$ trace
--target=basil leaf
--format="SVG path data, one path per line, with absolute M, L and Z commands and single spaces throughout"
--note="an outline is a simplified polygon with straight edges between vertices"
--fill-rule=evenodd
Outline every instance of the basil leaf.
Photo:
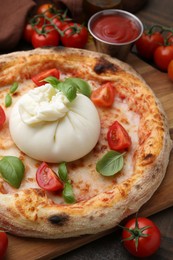
M 63 182 L 67 182 L 68 178 L 68 174 L 67 170 L 66 163 L 61 163 L 59 166 L 58 173 L 60 178 Z
M 51 84 L 53 87 L 59 89 L 58 86 L 58 85 L 60 82 L 56 77 L 50 76 L 41 81 L 44 81 Z
M 123 167 L 124 161 L 123 157 L 124 153 L 123 154 L 112 150 L 108 152 L 97 162 L 96 167 L 96 169 L 101 175 L 106 176 L 112 176 L 120 171 Z
M 89 84 L 87 84 L 89 83 L 79 78 L 69 78 L 65 80 L 67 81 L 65 82 L 68 82 L 72 84 L 77 88 L 78 92 L 88 97 L 90 97 L 91 93 L 91 89 Z
M 24 175 L 25 168 L 23 162 L 18 158 L 14 156 L 4 156 L 0 161 L 0 173 L 3 179 L 9 183 L 12 186 L 16 188 L 19 188 Z
M 12 98 L 10 94 L 8 93 L 5 97 L 5 107 L 7 107 L 11 106 L 12 102 Z
M 64 199 L 67 203 L 71 203 L 70 204 L 75 202 L 75 199 L 72 187 L 70 182 L 68 182 L 70 181 L 66 182 L 64 187 L 63 194 Z
M 10 90 L 11 95 L 12 94 L 16 92 L 14 91 L 16 91 L 18 87 L 18 83 L 16 82 L 14 82 L 11 87 Z
M 75 99 L 77 94 L 77 90 L 75 86 L 67 82 L 62 82 L 64 83 L 60 84 L 60 86 L 59 86 L 64 95 L 65 95 L 70 102 L 71 102 Z

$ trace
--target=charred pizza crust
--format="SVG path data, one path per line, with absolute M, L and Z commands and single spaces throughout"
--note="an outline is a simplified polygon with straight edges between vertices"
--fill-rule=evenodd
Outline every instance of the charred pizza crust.
M 166 116 L 159 101 L 155 96 L 144 80 L 128 65 L 106 55 L 84 50 L 57 48 L 52 48 L 48 49 L 37 49 L 30 51 L 18 52 L 0 56 L 0 86 L 3 87 L 17 81 L 24 81 L 41 70 L 55 67 L 60 68 L 65 73 L 70 73 L 88 80 L 94 80 L 100 83 L 111 81 L 115 82 L 117 90 L 126 99 L 129 109 L 138 114 L 140 119 L 138 131 L 138 144 L 133 154 L 131 162 L 133 165 L 133 174 L 121 182 L 114 180 L 114 184 L 111 188 L 106 190 L 86 199 L 82 199 L 71 205 L 55 203 L 44 191 L 38 188 L 21 189 L 11 193 L 3 192 L 2 181 L 0 184 L 0 226 L 12 233 L 21 236 L 45 238 L 62 238 L 97 233 L 116 226 L 122 219 L 139 210 L 144 203 L 148 201 L 160 184 L 165 174 L 168 163 L 170 151 L 172 147 L 172 142 L 170 138 L 169 133 Z M 4 149 L 5 137 L 0 140 L 1 152 Z M 101 150 L 98 150 L 95 154 L 99 155 Z M 26 156 L 21 154 L 21 158 L 25 159 Z M 89 159 L 92 164 L 92 154 Z M 3 92 L 0 97 L 2 101 Z

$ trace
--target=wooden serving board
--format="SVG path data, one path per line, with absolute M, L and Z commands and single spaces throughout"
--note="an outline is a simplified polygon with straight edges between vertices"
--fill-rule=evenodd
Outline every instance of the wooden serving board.
M 110 230 L 100 234 L 94 235 L 88 235 L 76 238 L 65 239 L 59 240 L 51 240 L 33 239 L 16 237 L 9 235 L 9 246 L 5 260 L 28 259 L 43 259 L 47 260 L 57 256 L 59 256 L 81 246 L 99 238 L 111 232 Z M 168 117 L 169 124 L 170 128 L 170 132 L 173 137 L 173 83 L 168 78 L 167 74 L 158 71 L 151 66 L 137 58 L 134 54 L 130 54 L 128 58 L 127 62 L 135 68 L 137 72 L 141 74 L 142 76 L 151 87 L 154 91 L 156 95 L 161 101 Z M 173 205 L 172 186 L 173 188 L 173 153 L 172 151 L 169 164 L 166 175 L 161 185 L 150 200 L 143 206 L 140 212 L 140 215 L 147 216 L 151 215 L 167 208 Z

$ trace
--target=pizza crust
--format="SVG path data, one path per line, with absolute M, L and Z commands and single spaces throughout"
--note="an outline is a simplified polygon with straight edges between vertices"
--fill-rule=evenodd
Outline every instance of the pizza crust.
M 102 192 L 87 200 L 83 200 L 71 205 L 61 204 L 57 204 L 50 199 L 44 191 L 36 188 L 30 188 L 7 194 L 0 193 L 0 226 L 15 235 L 51 239 L 73 237 L 88 234 L 94 234 L 114 227 L 122 220 L 126 217 L 138 211 L 143 204 L 148 201 L 157 189 L 164 178 L 169 160 L 170 152 L 172 148 L 172 142 L 169 135 L 169 130 L 166 117 L 160 102 L 142 78 L 128 65 L 116 59 L 114 59 L 106 55 L 84 50 L 57 48 L 37 49 L 30 51 L 18 52 L 0 56 L 0 83 L 2 87 L 17 81 L 22 81 L 29 78 L 33 75 L 38 73 L 41 68 L 62 67 L 65 73 L 66 72 L 82 69 L 87 80 L 94 79 L 101 83 L 107 81 L 120 81 L 123 77 L 127 87 L 123 90 L 128 99 L 129 105 L 133 110 L 140 114 L 139 137 L 139 145 L 134 155 L 134 171 L 131 177 L 121 183 L 117 184 L 109 190 Z M 143 96 L 147 96 L 152 108 L 152 114 L 148 111 Z M 151 131 L 149 137 L 145 135 L 147 131 Z M 132 89 L 134 93 L 133 99 L 131 101 L 132 95 Z M 137 102 L 134 108 L 135 99 Z M 127 89 L 129 93 L 128 97 Z

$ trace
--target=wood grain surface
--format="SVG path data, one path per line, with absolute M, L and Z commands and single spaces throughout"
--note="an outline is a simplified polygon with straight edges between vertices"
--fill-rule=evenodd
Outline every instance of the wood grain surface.
M 76 238 L 65 239 L 59 240 L 48 240 L 34 239 L 22 238 L 9 235 L 9 246 L 7 254 L 5 260 L 28 259 L 43 259 L 47 260 L 57 256 L 59 256 L 81 246 L 97 239 L 108 234 L 114 230 L 108 230 L 108 231 L 95 235 L 89 235 Z M 128 58 L 127 62 L 135 68 L 137 72 L 141 74 L 142 76 L 151 87 L 157 96 L 161 101 L 163 105 L 165 111 L 167 115 L 171 133 L 173 129 L 173 87 L 172 82 L 170 81 L 165 73 L 160 72 L 138 58 L 134 55 L 130 54 Z M 167 171 L 166 175 L 161 185 L 152 198 L 142 207 L 140 211 L 140 215 L 146 216 L 150 216 L 155 213 L 160 211 L 173 205 L 173 198 L 171 189 L 173 186 L 173 177 L 172 173 L 173 169 L 173 152 L 170 158 L 170 162 Z

